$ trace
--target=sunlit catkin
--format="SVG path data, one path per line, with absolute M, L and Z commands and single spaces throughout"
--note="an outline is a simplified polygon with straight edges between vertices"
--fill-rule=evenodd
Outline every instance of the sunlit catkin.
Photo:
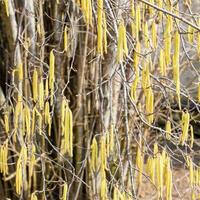
M 54 71 L 55 73 L 55 58 L 53 52 L 53 51 L 52 49 L 50 53 L 49 64 L 49 88 L 51 92 L 51 106 L 53 103 L 53 99 L 52 101 L 53 97 L 54 83 L 55 78 L 54 75 L 55 77 Z
M 197 48 L 199 59 L 200 57 L 200 31 L 198 31 L 197 36 Z M 200 18 L 198 21 L 198 25 L 200 28 Z
M 68 105 L 68 101 L 66 104 L 65 112 L 64 127 L 64 142 L 63 140 L 64 147 L 66 150 L 66 151 L 69 155 L 71 158 L 73 155 L 73 119 L 72 112 Z
M 108 199 L 107 196 L 107 186 L 106 177 L 105 170 L 101 169 L 101 179 L 100 194 L 101 200 L 107 200 Z
M 91 166 L 93 170 L 94 171 L 96 172 L 99 168 L 98 164 L 99 166 L 98 159 L 98 147 L 97 142 L 95 136 L 92 141 L 91 150 Z
M 144 161 L 143 160 L 143 154 L 141 150 L 141 146 L 138 146 L 137 150 L 136 161 L 136 166 L 138 171 L 137 176 L 137 182 L 138 186 L 141 184 L 142 180 L 143 166 Z
M 157 158 L 156 167 L 157 183 L 158 191 L 158 195 L 161 199 L 162 198 L 163 188 L 163 160 L 161 154 L 158 154 Z
M 199 81 L 198 85 L 197 98 L 199 104 L 200 102 L 200 83 Z
M 164 34 L 164 47 L 165 61 L 167 66 L 170 65 L 171 61 L 171 20 L 172 20 L 170 16 L 167 16 L 166 26 Z
M 17 162 L 16 171 L 16 177 L 15 181 L 16 187 L 16 193 L 20 195 L 22 191 L 23 179 L 23 169 L 25 168 L 27 160 L 27 150 L 25 146 L 23 146 L 20 152 L 20 154 Z
M 160 72 L 162 76 L 166 76 L 166 68 L 165 61 L 164 50 L 162 49 L 161 48 L 160 53 L 159 62 Z
M 155 185 L 155 159 L 152 157 L 148 157 L 146 169 L 146 171 L 150 178 L 153 184 L 154 183 Z
M 150 86 L 147 90 L 146 103 L 146 110 L 148 122 L 151 123 L 149 124 L 153 123 L 154 117 L 154 113 L 153 115 L 154 109 L 154 96 L 153 91 L 151 87 Z
M 38 74 L 36 68 L 35 68 L 33 74 L 32 87 L 33 95 L 33 99 L 35 103 L 38 99 Z
M 193 148 L 194 140 L 194 134 L 193 127 L 194 126 L 190 125 L 190 132 L 191 136 L 190 143 L 190 148 Z
M 67 30 L 67 26 L 65 26 L 64 29 L 63 41 L 64 47 L 64 51 L 67 52 L 68 44 L 68 39 Z
M 180 95 L 180 80 L 179 63 L 180 47 L 180 36 L 178 30 L 176 30 L 174 38 L 174 47 L 173 64 L 173 77 L 176 87 L 176 93 L 177 95 L 179 108 L 181 109 L 181 104 L 180 100 L 181 102 Z
M 100 142 L 100 152 L 101 162 L 101 166 L 102 170 L 106 169 L 107 154 L 106 149 L 106 141 L 105 136 L 102 136 Z
M 97 51 L 101 56 L 103 53 L 103 0 L 98 0 L 97 3 Z
M 25 104 L 24 109 L 25 121 L 26 131 L 28 139 L 30 139 L 31 131 L 31 115 L 30 110 L 27 104 L 26 106 Z
M 44 87 L 43 80 L 41 80 L 39 84 L 39 106 L 40 110 L 42 110 L 44 106 Z
M 6 112 L 4 114 L 4 125 L 6 134 L 8 134 L 10 129 L 9 122 L 9 114 L 10 113 Z
M 0 147 L 0 173 L 3 173 L 4 176 L 8 174 L 8 140 L 6 140 Z
M 135 26 L 132 26 L 132 33 L 135 38 L 136 41 L 139 41 L 139 34 L 141 26 L 141 10 L 139 2 L 137 5 L 136 3 L 135 10 Z
M 161 8 L 163 7 L 163 0 L 157 0 L 158 7 Z M 158 21 L 161 22 L 162 18 L 163 12 L 159 11 L 158 14 Z
M 193 163 L 191 158 L 189 158 L 189 175 L 190 181 L 190 185 L 193 186 L 194 180 L 194 172 Z
M 115 142 L 114 139 L 114 124 L 111 124 L 110 128 L 109 137 L 109 152 L 111 155 L 114 151 Z
M 181 145 L 184 145 L 188 138 L 189 124 L 190 120 L 190 116 L 188 112 L 188 111 L 184 112 L 182 114 L 181 126 L 182 124 L 182 134 L 180 136 L 180 141 Z
M 133 67 L 135 75 L 133 83 L 131 89 L 131 98 L 134 100 L 136 100 L 136 96 L 137 88 L 139 80 L 139 67 L 140 51 L 140 44 L 141 43 L 137 42 L 134 54 L 133 65 Z
M 68 187 L 67 183 L 64 183 L 63 189 L 62 200 L 67 200 L 67 197 Z
M 152 45 L 154 49 L 157 47 L 157 29 L 155 21 L 154 22 L 153 20 L 151 29 L 152 33 Z
M 171 124 L 170 120 L 167 120 L 166 127 L 165 126 L 166 135 L 166 139 L 169 140 L 171 139 Z
M 19 81 L 22 81 L 23 79 L 23 67 L 22 63 L 20 63 L 17 65 L 18 75 Z
M 146 20 L 144 23 L 144 43 L 146 48 L 149 48 L 149 35 L 148 24 Z
M 35 193 L 32 193 L 31 196 L 31 200 L 38 200 L 38 199 Z
M 103 14 L 103 46 L 105 54 L 107 54 L 107 26 L 106 15 L 104 11 Z
M 119 63 L 123 61 L 123 57 L 125 53 L 126 57 L 128 55 L 128 51 L 126 37 L 126 30 L 124 25 L 124 21 L 122 20 L 121 20 L 118 27 L 118 38 L 117 53 L 117 62 Z

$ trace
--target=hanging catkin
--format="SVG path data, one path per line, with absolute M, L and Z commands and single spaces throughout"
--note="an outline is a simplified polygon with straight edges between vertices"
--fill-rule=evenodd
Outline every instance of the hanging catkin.
M 64 29 L 63 41 L 64 47 L 64 51 L 67 52 L 68 44 L 68 39 L 67 30 L 67 26 L 65 26 Z
M 176 30 L 174 38 L 174 48 L 173 65 L 173 77 L 176 87 L 176 91 L 178 102 L 179 107 L 181 110 L 181 106 L 180 91 L 180 80 L 179 63 L 180 47 L 180 36 L 178 30 Z
M 188 111 L 184 112 L 182 114 L 182 119 L 181 123 L 182 127 L 182 134 L 180 136 L 180 141 L 181 145 L 185 145 L 183 144 L 187 141 L 188 137 L 189 126 L 190 118 L 190 113 L 189 115 Z
M 3 0 L 4 2 L 5 7 L 6 15 L 9 16 L 9 4 L 8 6 L 9 1 L 8 3 L 9 0 Z
M 37 102 L 38 98 L 38 74 L 36 69 L 35 67 L 33 74 L 32 86 L 33 94 L 33 98 L 34 102 Z
M 95 136 L 92 141 L 91 150 L 91 166 L 93 171 L 97 171 L 99 169 L 98 154 L 98 147 L 97 142 Z
M 103 0 L 98 0 L 97 3 L 97 52 L 101 55 L 103 55 Z
M 53 103 L 53 95 L 54 87 L 55 73 L 54 75 L 55 71 L 55 58 L 53 52 L 53 51 L 52 49 L 50 53 L 49 64 L 49 87 L 51 94 L 51 106 Z
M 166 139 L 169 140 L 171 139 L 171 124 L 170 120 L 167 120 L 165 131 L 166 131 Z
M 67 200 L 67 197 L 68 187 L 67 183 L 64 183 L 63 189 L 62 200 Z
M 126 37 L 126 29 L 124 25 L 124 21 L 122 20 L 121 20 L 118 27 L 118 38 L 117 53 L 117 62 L 119 63 L 123 61 L 124 54 L 126 57 L 128 54 L 127 42 Z

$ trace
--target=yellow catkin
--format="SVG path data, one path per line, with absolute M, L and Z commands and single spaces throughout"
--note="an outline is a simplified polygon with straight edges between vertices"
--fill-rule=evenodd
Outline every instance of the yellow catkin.
M 167 120 L 166 127 L 165 126 L 166 135 L 166 139 L 169 140 L 171 139 L 171 124 L 170 120 Z
M 190 181 L 190 185 L 193 186 L 194 180 L 194 172 L 193 163 L 191 158 L 189 158 L 189 175 Z
M 146 48 L 149 48 L 149 35 L 148 24 L 146 20 L 144 23 L 144 43 Z
M 143 154 L 141 150 L 141 140 L 140 142 L 140 147 L 139 145 L 137 149 L 136 162 L 136 166 L 138 171 L 137 174 L 137 182 L 138 186 L 141 184 L 142 180 L 143 166 L 144 161 L 143 158 Z
M 26 130 L 28 138 L 30 138 L 31 132 L 31 115 L 30 110 L 27 104 L 26 106 L 25 104 L 24 108 L 25 120 Z
M 23 79 L 23 67 L 22 63 L 19 63 L 17 67 L 18 73 L 19 82 L 20 81 L 24 80 Z
M 176 93 L 177 95 L 179 108 L 181 109 L 181 104 L 180 100 L 181 102 L 180 95 L 180 80 L 179 63 L 180 47 L 180 36 L 178 32 L 178 31 L 175 32 L 174 41 L 174 48 L 173 65 L 173 77 L 176 87 Z
M 103 55 L 103 0 L 98 0 L 97 3 L 97 52 L 101 55 Z
M 200 103 L 200 81 L 198 84 L 198 88 L 197 95 L 198 103 Z
M 141 49 L 140 44 L 141 43 L 137 42 L 134 54 L 133 63 L 133 68 L 135 73 L 135 77 L 133 83 L 131 87 L 131 98 L 134 100 L 136 100 L 137 94 L 137 88 L 139 80 L 139 68 L 140 52 Z
M 124 21 L 122 20 L 121 20 L 118 27 L 118 38 L 117 53 L 117 62 L 119 62 L 119 63 L 123 61 L 123 59 L 124 53 L 127 57 L 128 53 L 127 43 L 126 36 L 126 30 L 124 25 Z
M 25 168 L 27 160 L 27 151 L 26 146 L 23 146 L 20 152 L 20 154 L 17 162 L 16 173 L 16 177 L 15 181 L 16 187 L 16 193 L 20 195 L 22 191 L 23 179 L 22 180 L 23 174 L 22 176 L 23 170 L 23 168 Z
M 8 3 L 9 0 L 3 0 L 4 2 L 5 7 L 6 15 L 9 16 L 9 4 L 8 6 L 9 1 Z
M 145 96 L 147 96 L 147 91 L 150 86 L 150 78 L 149 69 L 149 65 L 145 63 L 143 68 L 142 71 L 142 86 L 144 93 Z
M 49 88 L 51 92 L 51 106 L 53 103 L 53 96 L 54 84 L 55 76 L 54 78 L 55 74 L 54 75 L 55 71 L 55 58 L 53 52 L 53 51 L 52 49 L 50 53 L 49 64 Z
M 44 106 L 44 87 L 43 80 L 41 80 L 39 84 L 39 106 L 40 110 L 42 110 Z
M 158 192 L 158 196 L 162 199 L 163 187 L 163 160 L 161 154 L 160 156 L 160 152 L 157 157 L 156 167 L 157 181 Z
M 107 187 L 106 176 L 105 171 L 104 169 L 101 173 L 101 181 L 100 185 L 101 183 L 100 190 L 100 194 L 101 200 L 107 200 L 108 199 L 107 196 Z
M 153 17 L 154 13 L 154 7 L 153 9 L 150 5 L 148 8 L 149 12 L 149 16 L 152 17 Z M 154 4 L 154 0 L 150 0 L 148 1 L 152 4 Z
M 141 10 L 139 2 L 137 5 L 136 3 L 135 12 L 135 26 L 132 27 L 132 33 L 135 38 L 136 41 L 139 41 L 139 34 L 141 26 Z
M 105 54 L 107 54 L 107 24 L 105 12 L 103 12 L 103 45 Z
M 67 102 L 66 106 L 67 104 L 65 111 L 65 126 L 64 141 L 68 155 L 72 157 L 73 155 L 73 125 L 72 112 L 69 107 Z
M 152 34 L 152 45 L 154 49 L 157 47 L 157 29 L 155 21 L 153 21 L 152 26 L 152 30 L 151 28 Z
M 131 0 L 131 14 L 132 20 L 135 19 L 135 7 L 134 0 Z M 135 31 L 135 22 L 133 22 L 131 24 L 132 34 L 134 37 Z
M 7 140 L 1 145 L 0 150 L 0 173 L 3 173 L 4 176 L 8 174 L 8 162 L 7 164 L 8 156 L 8 140 Z
M 150 178 L 153 184 L 154 182 L 155 184 L 155 159 L 151 157 L 148 157 L 146 169 L 146 171 Z
M 86 24 L 88 25 L 92 25 L 92 4 L 91 0 L 87 0 L 86 2 L 85 0 L 85 10 L 83 10 L 84 15 Z
M 34 168 L 34 167 L 36 163 L 35 152 L 36 154 L 36 149 L 34 144 L 32 144 L 31 152 L 29 166 L 29 177 L 32 177 L 33 176 Z
M 36 113 L 36 109 L 34 106 L 32 113 L 32 121 L 31 130 L 31 134 L 34 135 L 35 129 L 35 121 Z
M 114 124 L 111 124 L 110 128 L 110 132 L 109 137 L 110 135 L 109 140 L 109 152 L 111 155 L 114 151 L 115 142 L 114 139 Z
M 200 57 L 200 31 L 198 31 L 197 36 L 197 48 L 199 59 Z M 198 21 L 198 25 L 200 28 L 200 18 Z
M 8 135 L 10 129 L 9 122 L 9 114 L 7 111 L 4 115 L 4 123 L 5 127 L 5 131 Z
M 156 143 L 154 143 L 153 151 L 154 157 L 157 156 L 158 152 L 158 144 Z
M 67 200 L 67 197 L 68 187 L 67 183 L 64 183 L 63 189 L 62 200 Z
M 193 127 L 194 126 L 190 125 L 190 130 L 191 138 L 190 143 L 190 147 L 193 148 L 194 140 L 194 134 Z
M 48 122 L 49 113 L 50 109 L 49 107 L 49 103 L 48 100 L 45 104 L 45 108 L 44 119 L 46 125 Z
M 170 16 L 167 16 L 166 29 L 165 27 L 164 38 L 164 47 L 165 61 L 167 66 L 170 65 L 171 61 L 171 20 L 172 20 Z
M 180 141 L 181 145 L 184 145 L 188 138 L 189 124 L 190 120 L 190 116 L 187 110 L 185 114 L 185 112 L 182 113 L 182 122 L 181 120 L 182 128 L 182 134 L 180 136 Z
M 64 47 L 64 51 L 67 52 L 68 45 L 68 41 L 67 30 L 67 26 L 65 26 L 64 29 L 63 41 Z
M 154 96 L 152 88 L 151 87 L 147 89 L 146 104 L 146 112 L 148 116 L 147 117 L 148 121 L 150 124 L 153 123 L 154 117 L 153 113 L 154 111 Z
M 33 94 L 33 99 L 35 103 L 38 99 L 38 74 L 36 69 L 34 69 L 33 76 L 32 86 Z
M 47 99 L 49 96 L 49 90 L 48 81 L 48 77 L 45 81 L 45 98 Z
M 158 21 L 161 22 L 162 20 L 163 12 L 160 12 L 159 10 L 158 15 Z M 162 8 L 163 6 L 163 0 L 158 0 L 157 3 L 159 8 Z
M 160 72 L 162 76 L 166 76 L 166 67 L 165 63 L 164 50 L 162 49 L 161 48 L 160 53 L 159 62 Z
M 38 200 L 38 199 L 35 193 L 32 193 L 31 196 L 31 200 Z
M 100 152 L 101 162 L 101 166 L 102 170 L 106 169 L 107 154 L 106 149 L 106 140 L 104 136 L 102 136 L 100 142 Z
M 98 164 L 99 166 L 98 159 L 98 147 L 97 142 L 95 136 L 92 141 L 91 150 L 91 166 L 93 170 L 93 171 L 97 171 L 99 168 Z

